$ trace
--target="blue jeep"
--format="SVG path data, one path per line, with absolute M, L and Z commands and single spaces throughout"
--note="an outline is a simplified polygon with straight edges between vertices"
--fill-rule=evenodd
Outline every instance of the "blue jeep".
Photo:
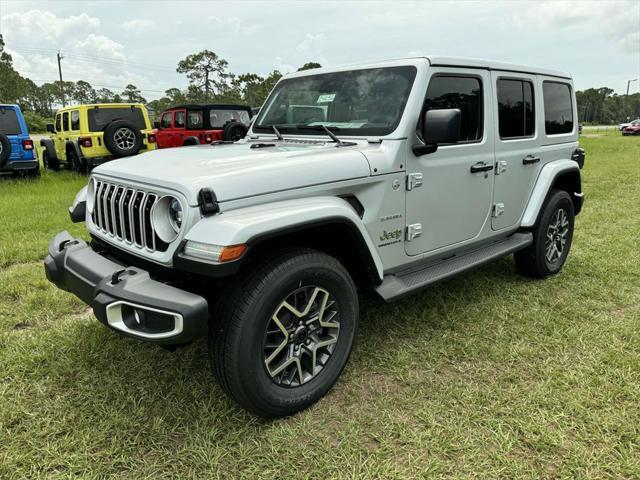
M 15 105 L 4 105 L 0 104 L 0 174 L 7 173 L 22 173 L 31 176 L 38 176 L 40 173 L 39 163 L 35 155 L 33 142 L 30 138 L 25 120 L 19 106 Z

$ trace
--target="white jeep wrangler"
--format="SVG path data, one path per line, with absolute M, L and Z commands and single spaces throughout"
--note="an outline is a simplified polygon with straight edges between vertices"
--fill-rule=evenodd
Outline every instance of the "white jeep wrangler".
M 388 302 L 511 253 L 522 274 L 541 278 L 560 272 L 571 247 L 575 216 L 581 211 L 583 200 L 580 173 L 585 154 L 578 146 L 576 103 L 570 74 L 550 70 L 460 58 L 428 57 L 299 72 L 286 76 L 276 85 L 244 140 L 156 151 L 98 166 L 70 209 L 73 221 L 86 221 L 91 243 L 60 233 L 51 242 L 45 263 L 48 279 L 90 304 L 100 322 L 124 335 L 169 346 L 187 343 L 207 333 L 212 368 L 220 384 L 242 407 L 267 418 L 289 415 L 318 401 L 333 386 L 350 356 L 358 322 L 358 289 L 372 289 Z

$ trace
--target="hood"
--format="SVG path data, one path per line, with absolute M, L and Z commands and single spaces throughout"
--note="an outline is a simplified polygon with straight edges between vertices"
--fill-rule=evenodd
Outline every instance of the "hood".
M 197 205 L 197 193 L 204 187 L 212 189 L 220 202 L 296 188 L 370 176 L 369 162 L 358 146 L 337 148 L 334 143 L 304 144 L 288 144 L 276 141 L 274 147 L 251 148 L 255 143 L 244 142 L 231 144 L 203 145 L 155 150 L 135 156 L 112 161 L 98 167 L 93 171 L 98 175 L 105 175 L 121 179 L 125 184 L 127 180 L 170 189 L 183 193 L 191 205 Z

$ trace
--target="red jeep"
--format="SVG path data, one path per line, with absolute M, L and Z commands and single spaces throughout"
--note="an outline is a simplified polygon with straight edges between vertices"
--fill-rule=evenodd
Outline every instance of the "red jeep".
M 163 112 L 160 117 L 160 121 L 154 123 L 156 130 L 156 140 L 158 148 L 166 148 L 209 143 L 216 141 L 237 141 L 245 136 L 252 116 L 252 110 L 249 106 L 237 105 L 208 104 L 206 105 L 189 105 L 174 107 Z

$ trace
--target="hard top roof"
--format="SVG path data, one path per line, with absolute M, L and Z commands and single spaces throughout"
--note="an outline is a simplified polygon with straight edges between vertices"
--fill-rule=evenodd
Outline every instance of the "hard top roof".
M 373 68 L 407 65 L 416 65 L 426 61 L 432 66 L 443 66 L 484 69 L 544 75 L 568 79 L 572 78 L 570 73 L 551 69 L 523 65 L 513 64 L 505 62 L 474 58 L 443 56 L 432 56 L 410 57 L 363 63 L 334 67 L 325 67 L 296 72 L 287 75 L 286 77 L 294 77 L 358 69 Z
M 172 107 L 165 110 L 166 111 L 178 109 L 191 109 L 195 110 L 214 109 L 241 109 L 249 111 L 252 109 L 247 105 L 235 104 L 186 104 Z

